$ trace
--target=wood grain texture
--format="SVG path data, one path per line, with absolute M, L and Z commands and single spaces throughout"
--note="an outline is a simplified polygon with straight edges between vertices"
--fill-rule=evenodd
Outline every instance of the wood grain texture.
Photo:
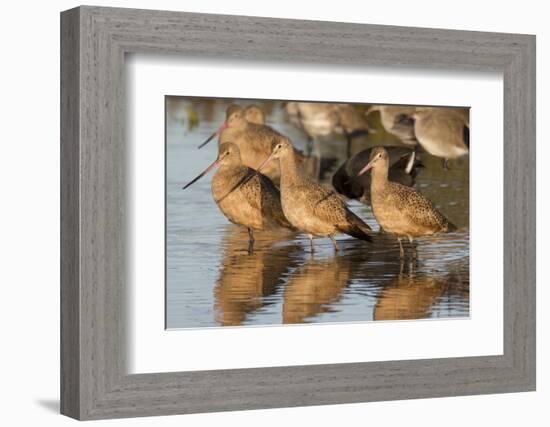
M 62 13 L 61 175 L 62 281 L 62 370 L 61 387 L 62 413 L 78 419 L 95 419 L 297 406 L 535 390 L 535 36 L 231 16 L 90 7 L 82 7 Z M 505 168 L 504 187 L 504 355 L 497 356 L 191 372 L 128 375 L 126 369 L 126 292 L 131 273 L 125 261 L 129 238 L 125 216 L 127 200 L 126 165 L 124 55 L 128 53 L 169 54 L 225 60 L 286 61 L 298 67 L 314 63 L 327 67 L 357 67 L 368 65 L 465 70 L 502 71 L 504 78 Z
M 78 76 L 80 67 L 79 58 L 79 14 L 77 9 L 66 12 L 61 22 L 61 109 L 60 113 L 61 123 L 60 136 L 61 134 L 60 161 L 62 168 L 60 186 L 61 184 L 61 240 L 60 244 L 61 252 L 61 293 L 60 297 L 61 319 L 60 353 L 61 357 L 61 412 L 73 417 L 78 417 L 80 413 L 80 347 L 79 343 L 80 335 L 79 326 L 80 322 L 79 255 L 79 148 L 79 103 L 80 89 Z

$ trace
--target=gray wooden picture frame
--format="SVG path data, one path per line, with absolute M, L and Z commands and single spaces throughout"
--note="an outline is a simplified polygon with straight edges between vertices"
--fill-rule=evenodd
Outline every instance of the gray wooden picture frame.
M 314 405 L 535 390 L 535 36 L 527 35 L 460 31 L 173 12 L 92 7 L 83 6 L 61 13 L 61 413 L 80 420 Z M 497 356 L 396 361 L 127 375 L 126 370 L 126 236 L 126 174 L 124 61 L 126 53 L 174 54 L 183 56 L 344 65 L 374 65 L 461 70 L 483 70 L 503 72 L 504 85 L 504 354 Z

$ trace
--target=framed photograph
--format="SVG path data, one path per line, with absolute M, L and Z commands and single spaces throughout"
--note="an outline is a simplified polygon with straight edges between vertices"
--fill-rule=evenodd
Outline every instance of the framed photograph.
M 82 6 L 61 13 L 61 413 L 80 420 L 299 406 L 535 390 L 535 36 Z

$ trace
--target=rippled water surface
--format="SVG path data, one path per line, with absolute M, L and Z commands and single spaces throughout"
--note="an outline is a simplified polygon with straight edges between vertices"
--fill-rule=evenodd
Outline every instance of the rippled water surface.
M 342 251 L 335 255 L 330 239 L 315 239 L 316 252 L 311 255 L 307 236 L 297 233 L 255 233 L 256 240 L 254 253 L 248 254 L 248 238 L 246 230 L 229 223 L 214 203 L 210 190 L 211 174 L 184 191 L 180 188 L 197 175 L 216 158 L 218 144 L 214 141 L 201 150 L 196 149 L 224 120 L 225 100 L 192 101 L 181 98 L 169 98 L 167 102 L 166 149 L 166 292 L 167 328 L 175 328 L 385 320 L 462 317 L 469 315 L 469 234 L 468 221 L 469 199 L 468 160 L 453 161 L 450 170 L 443 170 L 440 159 L 422 153 L 423 168 L 418 175 L 415 187 L 428 197 L 458 228 L 458 232 L 418 239 L 416 243 L 417 259 L 400 260 L 398 243 L 394 237 L 382 233 L 376 234 L 373 244 L 368 245 L 345 235 L 337 236 Z M 270 102 L 262 105 L 269 111 L 267 123 L 290 137 L 298 148 L 304 147 L 305 136 L 285 120 L 281 102 Z M 328 184 L 333 170 L 345 160 L 345 144 L 342 139 L 334 138 L 322 142 L 323 156 L 331 160 L 323 178 Z M 396 140 L 381 130 L 370 137 L 357 140 L 353 147 L 354 152 L 375 144 L 396 144 Z M 379 230 L 370 207 L 351 200 L 350 207 L 374 229 Z

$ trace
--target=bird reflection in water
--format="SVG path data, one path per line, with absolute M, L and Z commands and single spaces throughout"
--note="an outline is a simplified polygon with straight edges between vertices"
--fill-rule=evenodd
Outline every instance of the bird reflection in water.
M 445 278 L 420 275 L 399 275 L 390 286 L 385 287 L 379 296 L 378 301 L 374 310 L 374 320 L 400 320 L 425 318 L 430 316 L 430 312 L 435 303 L 443 296 L 447 289 L 448 284 Z
M 469 301 L 468 282 L 463 279 L 460 267 L 463 260 L 456 266 L 449 266 L 451 271 L 446 274 L 429 273 L 429 271 L 416 272 L 418 261 L 414 260 L 405 265 L 402 261 L 400 273 L 388 284 L 379 293 L 374 309 L 373 320 L 412 320 L 433 317 L 433 310 L 442 299 L 454 295 L 460 295 L 465 301 Z
M 360 251 L 359 246 L 353 245 L 352 249 L 349 244 L 341 255 L 324 258 L 317 258 L 313 256 L 294 272 L 285 286 L 283 301 L 283 324 L 307 323 L 311 319 L 317 316 L 334 310 L 334 304 L 338 302 L 342 296 L 344 290 L 355 276 L 365 260 L 365 253 Z
M 281 233 L 259 233 L 256 239 L 254 252 L 250 253 L 242 248 L 242 242 L 246 237 L 246 231 L 233 226 L 228 226 L 222 242 L 223 254 L 220 271 L 214 290 L 216 322 L 224 326 L 239 326 L 246 322 L 247 317 L 270 303 L 269 296 L 275 294 L 284 281 L 285 273 L 290 269 L 296 266 L 296 258 L 293 254 L 302 250 L 300 246 L 295 244 L 280 244 L 281 238 Z
M 360 245 L 353 241 L 347 243 L 340 255 L 322 258 L 304 256 L 303 264 L 294 270 L 284 286 L 283 303 L 283 324 L 294 324 L 316 322 L 321 315 L 341 311 L 345 304 L 342 300 L 352 294 L 360 294 L 373 299 L 373 306 L 372 318 L 361 317 L 354 320 L 397 320 L 418 319 L 439 316 L 434 311 L 444 299 L 457 299 L 467 306 L 469 301 L 468 256 L 448 261 L 446 273 L 433 270 L 420 259 L 397 263 L 393 262 L 400 249 L 389 236 L 381 235 L 375 237 L 372 249 L 366 257 Z M 445 313 L 445 317 L 452 317 L 451 313 Z M 444 307 L 450 305 L 448 300 Z

